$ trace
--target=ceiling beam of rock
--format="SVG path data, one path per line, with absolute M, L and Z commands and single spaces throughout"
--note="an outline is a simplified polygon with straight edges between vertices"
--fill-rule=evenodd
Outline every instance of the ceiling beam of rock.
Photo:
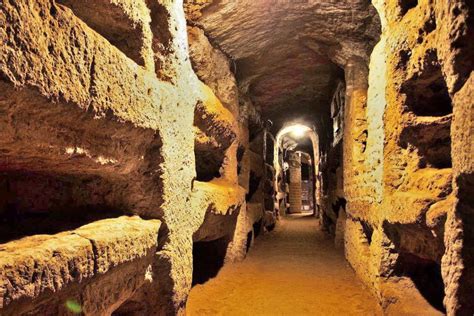
M 303 118 L 317 124 L 328 114 L 330 99 L 338 80 L 343 79 L 343 68 L 349 59 L 358 58 L 367 62 L 373 47 L 378 40 L 380 32 L 380 21 L 377 13 L 369 0 L 340 0 L 336 1 L 318 0 L 299 2 L 272 0 L 238 1 L 232 0 L 187 0 L 184 5 L 189 23 L 201 27 L 213 44 L 234 60 L 237 78 L 240 90 L 248 94 L 263 116 L 274 121 L 274 129 L 278 130 L 286 122 Z

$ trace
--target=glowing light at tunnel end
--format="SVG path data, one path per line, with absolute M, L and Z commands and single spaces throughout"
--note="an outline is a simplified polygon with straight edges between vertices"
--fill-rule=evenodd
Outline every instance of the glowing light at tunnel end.
M 306 133 L 311 130 L 310 128 L 304 125 L 300 124 L 295 124 L 286 128 L 287 133 L 296 138 L 300 138 L 304 136 L 305 136 Z

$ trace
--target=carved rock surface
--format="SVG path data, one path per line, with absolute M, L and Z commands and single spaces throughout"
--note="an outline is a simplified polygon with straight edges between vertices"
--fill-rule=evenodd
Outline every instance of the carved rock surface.
M 379 27 L 378 17 L 374 8 L 366 1 L 307 1 L 303 2 L 283 1 L 226 1 L 199 1 L 187 0 L 185 4 L 188 19 L 203 28 L 210 39 L 215 43 L 227 54 L 236 61 L 237 77 L 241 89 L 248 93 L 263 114 L 275 121 L 278 128 L 284 120 L 299 119 L 305 114 L 308 122 L 314 121 L 318 113 L 327 112 L 327 107 L 323 105 L 329 102 L 333 92 L 333 87 L 336 78 L 342 75 L 337 66 L 343 67 L 350 58 L 357 57 L 367 61 L 373 46 L 378 39 Z
M 6 311 L 7 315 L 15 309 L 17 314 L 23 309 L 28 312 L 28 305 L 22 305 L 16 302 L 10 306 L 11 302 L 31 299 L 48 300 L 47 292 L 53 292 L 59 297 L 67 296 L 63 290 L 74 287 L 82 288 L 86 287 L 92 277 L 99 277 L 108 273 L 115 278 L 115 286 L 119 286 L 123 271 L 113 269 L 126 263 L 134 262 L 136 271 L 132 273 L 133 278 L 141 274 L 141 281 L 136 284 L 130 283 L 130 289 L 122 289 L 128 291 L 129 295 L 146 281 L 143 266 L 140 262 L 143 258 L 151 264 L 150 255 L 157 251 L 158 233 L 161 224 L 159 220 L 143 220 L 136 216 L 102 220 L 81 227 L 73 231 L 60 233 L 52 236 L 46 235 L 36 235 L 5 244 L 0 245 L 0 293 L 2 293 L 0 308 L 10 307 Z M 112 304 L 110 300 L 113 296 L 103 299 L 109 301 L 110 305 L 101 303 L 95 298 L 86 296 L 79 304 L 90 310 L 97 308 L 110 309 Z M 94 285 L 96 291 L 109 286 L 110 281 L 98 281 Z M 120 300 L 126 300 L 126 296 Z

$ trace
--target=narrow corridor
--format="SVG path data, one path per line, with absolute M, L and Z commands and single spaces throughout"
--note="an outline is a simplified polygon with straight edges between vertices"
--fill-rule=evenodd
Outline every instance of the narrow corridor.
M 202 285 L 197 285 L 192 290 L 187 305 L 187 316 L 201 315 L 368 315 L 381 314 L 375 299 L 357 278 L 345 260 L 342 252 L 334 248 L 332 239 L 318 229 L 318 222 L 315 217 L 296 215 L 282 220 L 276 231 L 259 238 L 243 262 L 231 265 L 225 265 L 217 277 Z
M 51 0 L 0 0 L 0 229 L 0 316 L 164 316 L 249 315 L 474 316 L 474 0 L 465 0 Z

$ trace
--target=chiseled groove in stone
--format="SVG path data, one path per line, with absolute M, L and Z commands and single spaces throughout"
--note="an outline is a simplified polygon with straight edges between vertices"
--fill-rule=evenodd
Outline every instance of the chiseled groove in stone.
M 92 239 L 85 237 L 78 233 L 74 232 L 72 233 L 76 235 L 77 235 L 89 241 L 90 242 L 93 254 L 93 268 L 94 274 L 95 276 L 98 272 L 98 264 L 99 256 L 97 247 L 96 242 Z

